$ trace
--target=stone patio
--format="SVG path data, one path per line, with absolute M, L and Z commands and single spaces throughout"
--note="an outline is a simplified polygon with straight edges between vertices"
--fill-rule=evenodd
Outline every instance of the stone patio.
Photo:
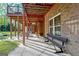
M 70 56 L 70 54 L 64 53 L 55 54 L 54 52 L 56 52 L 55 48 L 51 42 L 47 43 L 43 42 L 46 40 L 42 37 L 39 37 L 38 39 L 38 37 L 34 35 L 34 36 L 29 37 L 29 39 L 26 39 L 26 45 L 25 46 L 21 44 L 14 50 L 7 55 L 10 56 Z M 60 49 L 56 47 L 57 51 L 58 50 Z

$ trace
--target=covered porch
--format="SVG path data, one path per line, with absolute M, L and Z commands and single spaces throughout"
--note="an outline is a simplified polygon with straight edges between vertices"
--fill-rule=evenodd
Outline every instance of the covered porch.
M 53 44 L 49 42 L 50 43 L 45 43 L 45 37 L 44 39 L 45 33 L 45 25 L 46 27 L 45 22 L 45 16 L 51 9 L 54 5 L 55 4 L 49 3 L 38 3 L 40 4 L 36 3 L 31 4 L 33 3 L 29 4 L 31 3 L 23 3 L 21 4 L 17 6 L 18 5 L 14 5 L 8 4 L 7 7 L 7 15 L 10 19 L 10 39 L 16 39 L 13 37 L 15 37 L 19 40 L 21 40 L 23 45 L 15 49 L 16 50 L 12 52 L 8 55 L 17 55 L 15 56 L 20 55 L 24 55 L 22 56 L 27 55 L 35 55 L 39 56 L 37 55 L 41 56 L 46 55 L 51 55 L 51 56 L 55 55 L 59 55 L 63 56 L 63 55 L 67 56 L 65 55 L 71 55 L 67 53 L 64 53 L 57 54 L 53 53 L 56 52 L 56 49 L 59 50 L 58 48 L 53 46 Z M 12 21 L 14 21 L 15 28 L 14 32 L 15 31 L 15 36 L 12 35 Z M 18 26 L 18 30 L 16 31 L 16 22 L 18 23 L 17 26 Z M 15 10 L 16 7 L 16 12 Z M 20 50 L 21 48 L 21 52 Z M 20 10 L 21 9 L 23 10 Z M 17 35 L 16 33 L 17 32 Z
M 28 36 L 31 34 L 35 34 L 39 37 L 40 36 L 44 36 L 44 31 L 45 33 L 44 28 L 45 30 L 45 24 L 44 26 L 45 22 L 45 19 L 44 18 L 46 13 L 48 13 L 51 8 L 54 4 L 50 3 L 49 4 L 47 3 L 48 4 L 44 3 L 45 4 L 39 3 L 40 4 L 36 3 L 31 4 L 33 3 L 30 4 L 28 3 L 23 3 L 19 5 L 17 5 L 19 6 L 15 5 L 14 6 L 9 4 L 7 6 L 7 15 L 10 19 L 10 37 L 12 40 L 12 21 L 14 21 L 15 27 L 15 37 L 16 35 L 16 21 L 18 24 L 18 32 L 17 37 L 19 41 L 19 37 L 22 36 L 21 41 L 22 39 L 24 45 L 26 40 L 27 42 L 28 38 Z M 16 11 L 14 10 L 16 7 L 17 10 Z M 22 9 L 21 11 L 19 10 Z M 26 36 L 27 38 L 25 38 Z M 23 28 L 20 28 L 21 27 Z
M 10 3 L 12 4 L 7 4 L 7 11 L 6 16 L 9 17 L 10 23 L 9 21 L 10 25 L 10 38 L 8 39 L 13 40 L 17 39 L 19 42 L 20 40 L 23 45 L 19 46 L 22 48 L 23 46 L 22 52 L 24 48 L 24 50 L 27 51 L 29 51 L 25 49 L 24 47 L 27 47 L 28 50 L 28 47 L 33 48 L 33 50 L 39 51 L 41 52 L 40 53 L 36 55 L 42 55 L 41 53 L 43 52 L 45 53 L 44 49 L 45 50 L 48 52 L 50 52 L 49 54 L 54 55 L 55 54 L 51 54 L 50 50 L 51 52 L 50 48 L 47 47 L 51 46 L 52 50 L 56 51 L 52 48 L 54 47 L 55 48 L 53 44 L 50 44 L 50 40 L 49 42 L 45 42 L 45 38 L 43 38 L 48 36 L 47 34 L 51 34 L 49 36 L 52 36 L 52 40 L 55 39 L 57 39 L 61 41 L 66 41 L 64 40 L 66 39 L 62 40 L 63 38 L 61 37 L 66 37 L 69 41 L 67 45 L 64 46 L 67 48 L 67 51 L 65 51 L 72 55 L 79 55 L 79 43 L 78 45 L 79 41 L 79 35 L 78 37 L 79 33 L 79 12 L 78 14 L 79 10 L 79 4 L 63 4 L 59 3 L 61 4 L 47 3 L 19 3 L 21 4 L 15 3 Z M 19 52 L 20 50 L 18 50 L 18 53 L 20 53 L 21 56 L 21 54 L 23 55 L 25 54 L 26 55 L 28 54 L 24 53 L 23 54 Z M 18 54 L 14 52 L 13 52 L 11 53 L 19 55 Z M 62 45 L 61 43 L 57 41 L 57 43 L 61 44 Z M 40 49 L 44 50 L 42 51 L 40 51 Z M 29 50 L 30 55 L 29 53 L 30 56 L 31 54 L 31 53 Z M 47 55 L 47 54 L 43 54 L 43 55 Z M 64 53 L 60 53 L 63 54 L 64 56 Z M 41 48 L 42 46 L 44 47 L 42 48 Z M 13 26 L 14 23 L 14 28 Z M 51 41 L 50 37 L 49 38 Z M 58 47 L 57 49 L 59 50 Z M 42 45 L 46 45 L 44 46 Z M 60 47 L 62 47 L 61 45 Z M 32 54 L 34 54 L 33 52 Z M 58 55 L 57 53 L 56 55 Z M 32 46 L 34 47 L 31 47 Z

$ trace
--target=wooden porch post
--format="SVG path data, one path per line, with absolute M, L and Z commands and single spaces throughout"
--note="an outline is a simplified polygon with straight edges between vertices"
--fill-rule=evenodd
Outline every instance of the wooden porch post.
M 15 37 L 16 35 L 16 19 L 15 21 Z
M 25 16 L 22 16 L 23 20 L 22 18 L 22 25 L 23 37 L 23 45 L 25 45 Z
M 19 23 L 20 19 L 18 15 L 17 17 L 18 25 L 18 39 L 19 41 L 19 37 L 20 29 L 20 21 Z
M 36 22 L 36 31 L 37 31 L 36 35 L 38 35 L 38 22 Z
M 28 26 L 29 27 L 27 22 L 27 35 L 26 36 L 28 40 L 29 33 L 28 30 L 29 30 Z
M 39 38 L 39 21 L 37 24 L 37 32 Z
M 25 18 L 27 29 L 26 34 L 27 40 L 29 35 L 28 31 L 29 27 L 28 29 L 29 25 L 28 27 L 29 23 L 28 18 L 27 19 L 27 14 L 25 13 L 26 18 Z
M 10 37 L 12 40 L 12 18 L 10 16 Z

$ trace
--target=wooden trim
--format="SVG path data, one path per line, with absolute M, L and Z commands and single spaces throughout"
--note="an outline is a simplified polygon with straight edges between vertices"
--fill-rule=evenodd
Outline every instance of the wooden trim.
M 52 18 L 53 19 L 58 16 L 62 14 L 60 13 L 57 14 L 49 19 L 49 22 Z
M 18 24 L 18 39 L 19 41 L 19 37 L 20 29 L 20 20 L 19 16 L 17 16 Z
M 48 20 L 50 23 L 50 20 L 53 20 L 53 25 L 48 27 L 50 33 L 50 27 L 54 28 L 53 29 L 53 34 L 55 34 L 55 24 L 54 23 L 55 19 L 54 18 L 62 14 L 60 13 L 57 14 Z M 62 25 L 57 25 L 60 26 Z
M 12 40 L 12 18 L 10 16 L 10 37 Z
M 16 19 L 15 21 L 15 37 L 16 35 Z
M 23 45 L 25 45 L 25 16 L 24 15 L 22 21 L 22 25 L 23 35 Z

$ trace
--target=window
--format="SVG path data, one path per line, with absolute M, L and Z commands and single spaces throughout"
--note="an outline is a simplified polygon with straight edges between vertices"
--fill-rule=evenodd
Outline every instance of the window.
M 55 35 L 61 35 L 61 23 L 60 14 L 58 15 L 57 16 L 52 18 L 52 19 L 49 20 L 49 33 Z
M 49 22 L 49 33 L 52 34 L 53 32 L 53 26 L 52 28 L 53 24 L 53 20 L 52 18 Z
M 53 20 L 54 19 L 50 20 L 50 26 L 54 25 L 53 24 Z

